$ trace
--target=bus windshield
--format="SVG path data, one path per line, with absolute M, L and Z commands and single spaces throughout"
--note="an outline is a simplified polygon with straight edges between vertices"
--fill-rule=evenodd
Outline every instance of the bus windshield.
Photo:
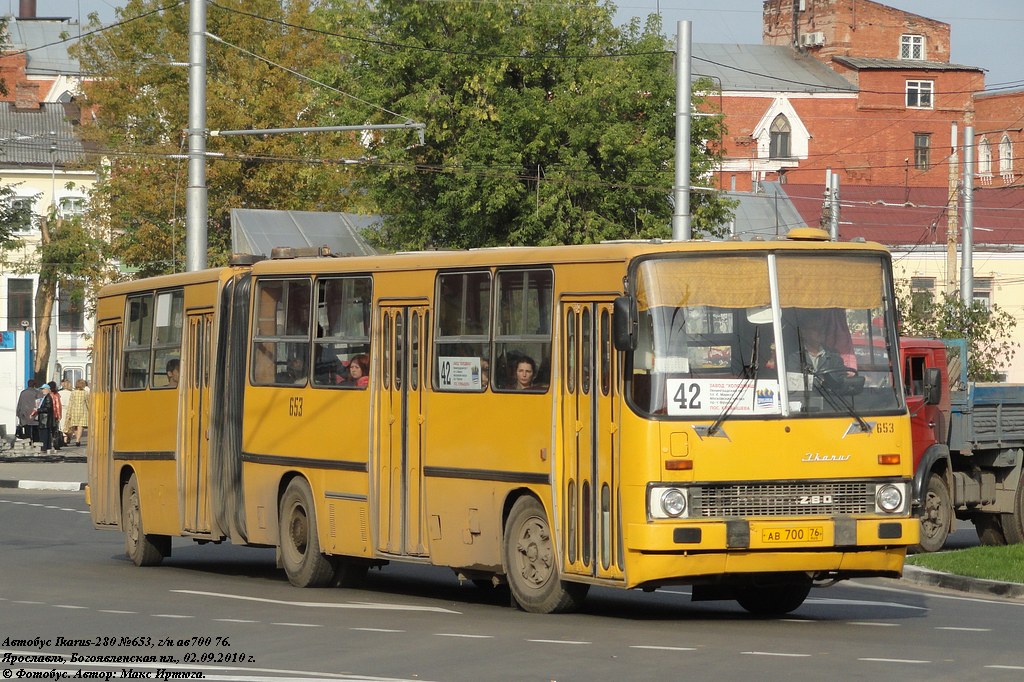
M 633 282 L 638 314 L 637 342 L 627 374 L 628 392 L 634 408 L 641 413 L 671 417 L 707 418 L 778 415 L 855 416 L 899 409 L 902 403 L 891 359 L 897 358 L 891 292 L 884 260 L 879 255 L 800 253 L 749 253 L 740 255 L 710 255 L 651 258 L 637 265 Z

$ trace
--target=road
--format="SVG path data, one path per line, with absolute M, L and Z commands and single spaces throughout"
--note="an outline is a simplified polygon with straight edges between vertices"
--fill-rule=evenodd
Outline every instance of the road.
M 273 550 L 175 542 L 173 556 L 160 567 L 138 569 L 123 558 L 121 535 L 92 529 L 82 493 L 0 490 L 0 654 L 4 674 L 96 672 L 124 680 L 123 670 L 139 679 L 170 678 L 170 674 L 197 673 L 216 680 L 535 680 L 734 679 L 785 680 L 795 676 L 835 679 L 1019 679 L 1024 672 L 1024 652 L 1019 645 L 1019 624 L 1024 618 L 1024 603 L 984 599 L 957 593 L 926 591 L 898 581 L 865 580 L 816 591 L 791 617 L 779 620 L 755 620 L 732 602 L 690 602 L 687 587 L 649 593 L 593 589 L 582 613 L 558 616 L 524 614 L 501 603 L 500 595 L 458 583 L 450 571 L 421 566 L 390 566 L 370 574 L 365 589 L 295 589 L 274 566 Z M 81 660 L 101 656 L 157 657 L 153 662 Z M 44 662 L 25 661 L 27 655 L 55 657 Z

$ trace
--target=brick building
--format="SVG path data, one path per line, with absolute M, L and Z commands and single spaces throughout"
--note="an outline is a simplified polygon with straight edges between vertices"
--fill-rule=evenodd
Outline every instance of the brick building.
M 975 131 L 977 172 L 975 185 L 999 187 L 1012 186 L 1019 187 L 1024 186 L 1024 162 L 1021 157 L 1024 149 L 1024 88 L 1010 91 L 977 94 L 974 99 L 975 115 Z
M 964 122 L 973 110 L 973 94 L 984 89 L 984 71 L 980 68 L 949 63 L 950 25 L 866 0 L 765 0 L 763 7 L 763 46 L 751 46 L 695 45 L 693 72 L 713 77 L 722 87 L 721 108 L 729 132 L 722 142 L 724 157 L 720 181 L 723 187 L 749 190 L 762 181 L 822 183 L 826 168 L 839 175 L 841 183 L 906 187 L 946 187 L 949 182 L 948 158 L 951 152 L 951 121 Z

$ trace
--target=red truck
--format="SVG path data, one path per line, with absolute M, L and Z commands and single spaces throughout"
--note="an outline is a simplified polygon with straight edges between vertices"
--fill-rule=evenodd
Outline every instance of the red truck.
M 957 518 L 971 520 L 983 545 L 994 545 L 1024 542 L 1024 488 L 1021 477 L 1024 454 L 1024 385 L 1018 384 L 967 382 L 966 377 L 966 344 L 956 342 L 902 337 L 900 344 L 907 403 L 910 412 L 915 466 L 914 500 L 921 519 L 920 551 L 929 552 L 941 549 Z

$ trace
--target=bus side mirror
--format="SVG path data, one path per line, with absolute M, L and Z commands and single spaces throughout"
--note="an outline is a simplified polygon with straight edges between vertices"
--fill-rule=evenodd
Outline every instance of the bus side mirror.
M 940 403 L 942 394 L 942 387 L 941 370 L 938 368 L 926 368 L 925 371 L 923 391 L 925 403 L 931 405 L 936 405 Z
M 636 336 L 636 331 L 638 327 L 638 319 L 636 307 L 632 298 L 627 296 L 620 296 L 615 299 L 613 305 L 613 341 L 616 349 L 622 351 L 631 351 L 635 349 L 637 341 Z

